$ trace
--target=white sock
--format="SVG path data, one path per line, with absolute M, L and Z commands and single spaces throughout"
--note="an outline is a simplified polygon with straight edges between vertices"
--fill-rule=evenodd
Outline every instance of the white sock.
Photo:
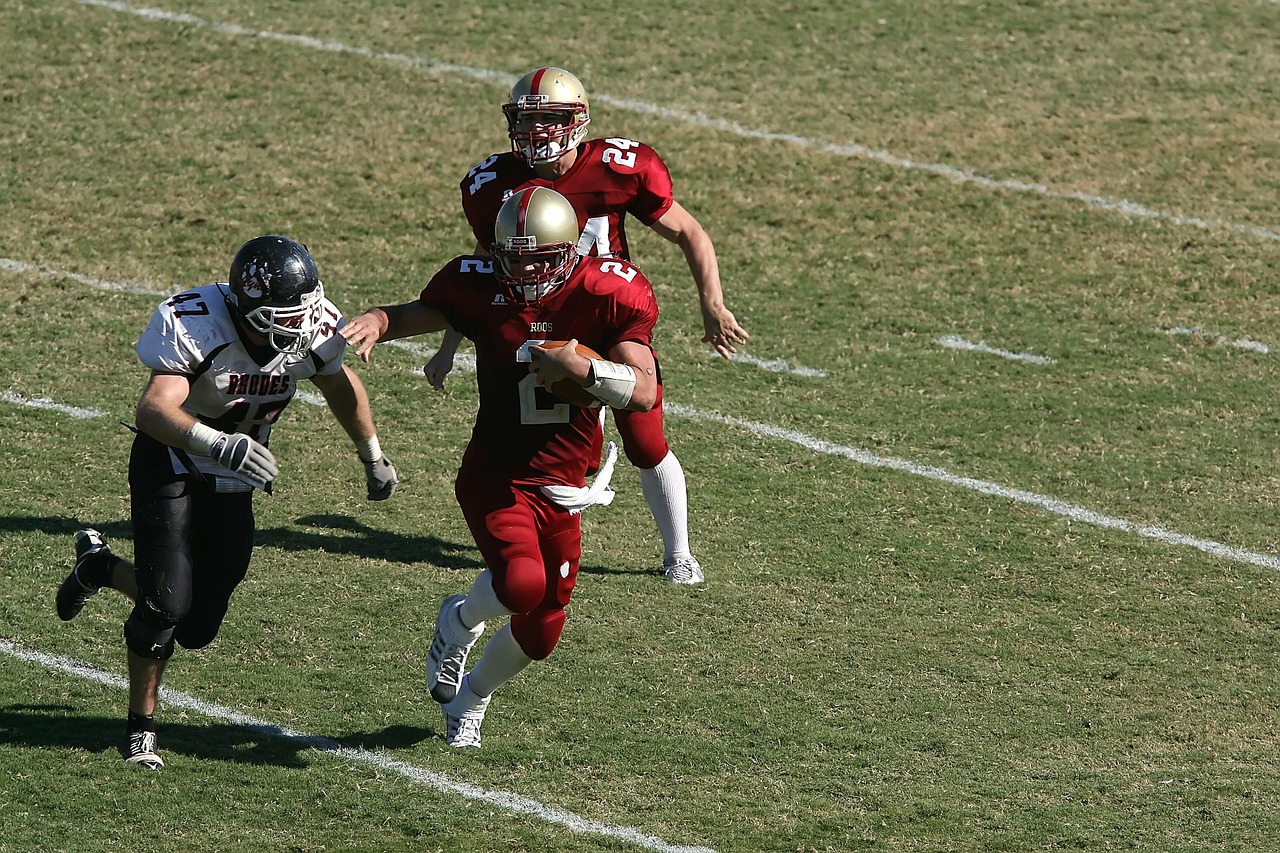
M 470 591 L 457 612 L 464 626 L 477 626 L 492 618 L 509 616 L 513 613 L 503 605 L 498 598 L 492 584 L 492 573 L 486 569 L 477 576 Z
M 445 610 L 443 613 L 441 622 L 438 627 L 442 635 L 450 642 L 460 645 L 464 645 L 475 641 L 484 632 L 485 624 L 482 620 L 473 626 L 468 626 L 463 620 L 460 613 L 462 605 Z
M 689 541 L 687 514 L 688 510 L 686 480 L 681 464 L 672 451 L 655 468 L 639 470 L 642 490 L 664 542 L 664 563 L 669 563 L 677 559 L 692 558 Z
M 490 695 L 503 684 L 512 679 L 532 663 L 533 659 L 526 655 L 515 640 L 508 621 L 486 644 L 481 658 L 467 675 L 467 680 L 472 691 L 481 698 Z

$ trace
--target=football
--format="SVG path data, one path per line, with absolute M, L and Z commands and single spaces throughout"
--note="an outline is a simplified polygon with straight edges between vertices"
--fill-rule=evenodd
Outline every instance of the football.
M 570 379 L 563 379 L 547 388 L 554 396 L 563 401 L 579 407 L 587 408 L 600 406 L 601 402 L 593 396 L 582 386 Z M 604 359 L 601 355 L 583 344 L 577 344 L 577 353 L 585 357 L 593 359 Z M 539 345 L 547 350 L 565 346 L 569 341 L 547 341 Z

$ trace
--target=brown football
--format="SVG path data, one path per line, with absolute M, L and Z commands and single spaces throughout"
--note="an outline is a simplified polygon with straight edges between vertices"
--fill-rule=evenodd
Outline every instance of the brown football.
M 571 379 L 563 379 L 547 388 L 553 395 L 563 401 L 579 407 L 587 408 L 600 406 L 601 402 L 593 396 L 583 387 Z M 603 357 L 590 348 L 580 343 L 576 346 L 578 354 L 591 359 L 602 359 Z M 565 346 L 569 341 L 547 341 L 539 345 L 547 350 Z

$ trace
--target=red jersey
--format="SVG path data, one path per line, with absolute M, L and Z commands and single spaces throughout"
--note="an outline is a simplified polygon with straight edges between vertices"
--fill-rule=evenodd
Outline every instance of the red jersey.
M 474 342 L 479 406 L 466 460 L 476 461 L 478 451 L 495 475 L 534 484 L 583 486 L 588 466 L 598 456 L 599 412 L 563 403 L 537 384 L 529 369 L 528 346 L 544 341 L 575 339 L 605 356 L 619 342 L 630 341 L 650 346 L 659 311 L 651 285 L 639 270 L 625 261 L 582 257 L 567 282 L 533 306 L 513 301 L 507 288 L 494 277 L 490 258 L 463 255 L 450 262 L 431 279 L 418 298 L 427 307 L 440 311 L 456 331 Z
M 649 227 L 673 205 L 672 182 L 667 168 L 655 150 L 640 142 L 623 138 L 591 139 L 579 145 L 575 162 L 565 175 L 554 181 L 539 178 L 535 171 L 513 152 L 492 155 L 470 170 L 460 184 L 462 206 L 480 246 L 491 246 L 494 240 L 494 225 L 501 204 L 517 190 L 536 186 L 549 187 L 567 198 L 576 210 L 582 234 L 577 247 L 583 255 L 630 259 L 624 220 L 628 212 Z

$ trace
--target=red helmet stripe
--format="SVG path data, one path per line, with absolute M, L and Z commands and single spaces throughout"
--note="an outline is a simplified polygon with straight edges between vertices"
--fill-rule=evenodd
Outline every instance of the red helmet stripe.
M 542 67 L 535 71 L 530 83 L 530 92 L 535 95 L 540 94 L 541 82 L 544 76 L 549 69 L 548 67 Z
M 522 236 L 527 236 L 527 232 L 526 219 L 533 195 L 537 192 L 537 188 L 532 188 L 524 193 L 519 205 L 517 220 L 517 226 L 516 233 Z

